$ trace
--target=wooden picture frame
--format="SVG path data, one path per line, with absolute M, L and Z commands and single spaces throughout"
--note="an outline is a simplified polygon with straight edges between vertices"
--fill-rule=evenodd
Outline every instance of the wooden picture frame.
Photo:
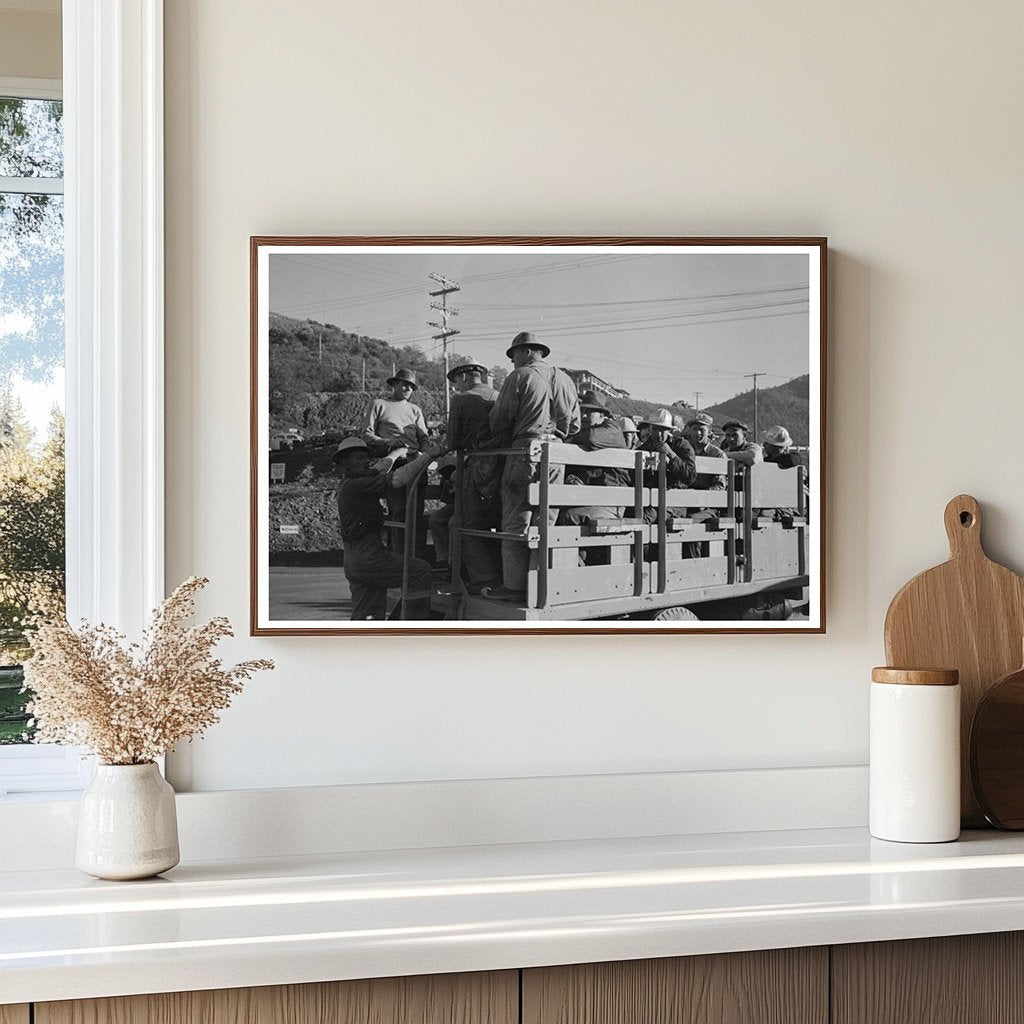
M 411 237 L 255 236 L 250 239 L 251 377 L 250 629 L 252 635 L 825 633 L 826 239 L 818 237 Z M 501 374 L 502 352 L 522 331 L 531 335 L 515 352 L 552 355 L 534 367 L 552 417 L 530 417 L 520 371 L 497 418 L 527 432 L 515 440 L 503 435 L 453 452 L 449 490 L 438 496 L 434 463 L 388 499 L 389 527 L 342 542 L 338 497 L 349 521 L 381 501 L 363 492 L 395 483 L 334 476 L 336 456 L 355 473 L 349 448 L 370 445 L 379 470 L 399 469 L 447 429 L 447 408 L 469 408 L 445 382 L 445 371 L 468 355 L 476 367 L 457 378 L 478 397 L 488 391 L 473 373 Z M 724 457 L 686 454 L 687 438 L 701 446 L 700 416 L 712 418 L 712 434 L 728 422 L 735 449 Z M 645 423 L 647 452 L 598 442 L 635 421 Z M 533 514 L 528 526 L 506 528 L 518 500 L 510 490 L 520 469 L 533 481 L 522 492 Z M 560 436 L 573 416 L 566 379 L 576 385 L 592 428 L 569 439 Z M 499 547 L 510 567 L 526 560 L 526 581 L 511 568 L 480 595 L 469 571 L 500 573 Z M 428 579 L 416 554 L 451 549 Z M 423 500 L 437 522 L 433 550 L 424 537 Z M 767 433 L 778 445 L 765 449 L 782 465 L 759 461 L 754 451 Z M 407 368 L 419 374 L 413 396 L 401 384 Z M 385 613 L 380 588 L 391 584 Z

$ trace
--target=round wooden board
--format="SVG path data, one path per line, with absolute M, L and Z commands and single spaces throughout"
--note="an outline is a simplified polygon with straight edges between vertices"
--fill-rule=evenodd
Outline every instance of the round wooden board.
M 1024 667 L 1008 675 L 994 685 L 980 701 L 972 725 L 970 741 L 970 777 L 975 797 L 988 822 L 1000 828 L 1018 830 L 1024 829 Z

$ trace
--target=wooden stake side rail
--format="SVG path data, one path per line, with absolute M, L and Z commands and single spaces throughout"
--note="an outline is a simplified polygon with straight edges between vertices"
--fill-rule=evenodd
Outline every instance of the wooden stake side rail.
M 618 449 L 589 452 L 568 443 L 533 441 L 526 448 L 459 453 L 456 461 L 455 502 L 452 533 L 453 590 L 434 601 L 449 619 L 513 620 L 610 618 L 627 616 L 654 617 L 660 610 L 734 598 L 747 598 L 773 591 L 799 591 L 809 584 L 806 573 L 807 507 L 804 470 L 783 470 L 773 465 L 741 466 L 732 460 L 697 457 L 697 472 L 724 478 L 725 489 L 668 488 L 668 460 L 660 453 Z M 523 533 L 461 528 L 462 479 L 470 459 L 500 455 L 527 456 L 537 467 L 527 493 L 536 523 Z M 525 544 L 530 553 L 525 606 L 468 595 L 461 579 L 462 557 L 461 544 L 464 537 Z M 632 474 L 633 485 L 610 487 L 551 483 L 551 470 L 558 465 L 626 469 Z M 559 510 L 591 506 L 621 509 L 622 519 L 610 517 L 579 526 L 554 525 Z M 407 491 L 407 521 L 414 515 L 417 481 Z M 411 558 L 416 529 L 410 521 L 403 540 Z

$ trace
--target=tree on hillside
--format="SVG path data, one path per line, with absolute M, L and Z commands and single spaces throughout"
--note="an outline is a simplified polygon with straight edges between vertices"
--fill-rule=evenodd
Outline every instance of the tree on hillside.
M 506 366 L 500 364 L 496 364 L 490 368 L 491 385 L 496 389 L 500 390 L 509 372 Z
M 26 615 L 46 607 L 63 607 L 65 576 L 65 536 L 64 417 L 54 411 L 48 438 L 39 450 L 32 444 L 32 434 L 18 402 L 8 391 L 0 402 L 0 540 L 0 663 L 23 660 L 30 650 L 24 623 Z

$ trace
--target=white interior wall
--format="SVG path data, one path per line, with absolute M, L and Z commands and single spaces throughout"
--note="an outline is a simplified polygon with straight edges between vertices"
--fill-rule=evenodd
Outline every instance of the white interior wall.
M 1024 571 L 1024 483 L 1016 464 L 1024 349 L 1024 119 L 1024 6 L 791 0 L 759 5 L 703 2 L 434 3 L 315 0 L 167 0 L 167 582 L 200 572 L 213 579 L 202 611 L 228 614 L 243 635 L 248 617 L 248 237 L 252 234 L 561 234 L 828 235 L 831 243 L 829 434 L 828 634 L 815 637 L 236 638 L 229 657 L 274 657 L 278 670 L 255 681 L 190 756 L 195 789 L 503 776 L 864 763 L 867 753 L 866 702 L 870 667 L 882 658 L 881 627 L 888 598 L 909 575 L 946 557 L 942 510 L 949 496 L 967 490 L 983 501 L 989 554 Z

